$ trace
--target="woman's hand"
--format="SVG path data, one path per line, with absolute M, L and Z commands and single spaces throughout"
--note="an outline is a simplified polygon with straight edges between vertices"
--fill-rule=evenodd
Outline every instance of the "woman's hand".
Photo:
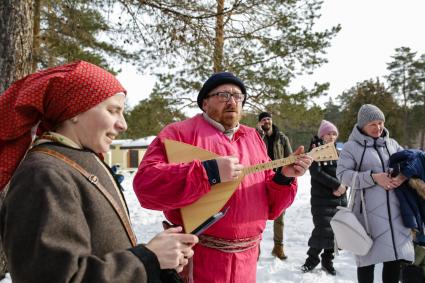
M 398 181 L 393 181 L 393 178 L 389 177 L 387 173 L 383 172 L 381 173 L 375 173 L 371 174 L 372 177 L 375 182 L 376 183 L 380 186 L 386 190 L 392 190 L 398 187 L 398 186 L 402 183 L 398 184 Z
M 190 234 L 181 234 L 182 227 L 176 227 L 174 228 L 170 228 L 158 234 L 146 244 L 146 247 L 153 252 L 157 256 L 161 269 L 174 269 L 178 272 L 182 271 L 184 266 L 188 263 L 188 259 L 193 256 L 193 252 L 192 248 L 198 241 L 198 237 L 194 235 Z
M 333 195 L 336 195 L 334 196 L 339 197 L 343 195 L 346 191 L 346 188 L 342 183 L 338 188 L 337 190 L 333 191 Z
M 401 173 L 400 172 L 397 176 L 392 178 L 392 183 L 397 187 L 399 187 L 407 178 Z

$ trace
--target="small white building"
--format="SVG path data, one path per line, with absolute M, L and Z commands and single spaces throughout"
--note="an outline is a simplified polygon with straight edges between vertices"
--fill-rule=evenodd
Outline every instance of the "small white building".
M 119 165 L 121 169 L 133 169 L 137 168 L 141 161 L 150 143 L 154 140 L 155 136 L 151 136 L 147 137 L 134 140 L 127 139 L 123 140 L 114 140 L 110 148 L 110 150 L 105 156 L 105 162 L 110 166 L 115 165 Z

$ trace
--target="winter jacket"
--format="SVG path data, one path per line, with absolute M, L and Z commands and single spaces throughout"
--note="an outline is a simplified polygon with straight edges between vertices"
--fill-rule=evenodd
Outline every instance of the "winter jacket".
M 332 194 L 339 188 L 340 182 L 336 177 L 336 161 L 328 161 L 326 162 L 313 162 L 309 169 L 311 178 L 311 211 L 313 218 L 314 229 L 308 242 L 309 247 L 321 249 L 330 249 L 334 248 L 334 235 L 330 225 L 330 221 L 337 211 L 337 206 L 347 206 L 347 198 L 345 193 L 339 197 Z M 313 145 L 318 146 L 322 145 L 323 141 L 316 136 L 311 141 L 309 152 L 313 147 Z
M 272 126 L 272 130 L 274 134 L 270 137 L 265 134 L 263 130 L 261 130 L 261 131 L 257 129 L 261 137 L 266 145 L 267 148 L 268 144 L 268 140 L 273 137 L 274 138 L 273 145 L 273 157 L 269 157 L 273 160 L 279 159 L 287 157 L 292 153 L 292 149 L 290 143 L 289 138 L 282 132 L 280 130 L 277 126 L 273 125 Z
M 391 156 L 390 161 L 390 166 L 393 168 L 397 168 L 402 174 L 408 178 L 412 178 L 412 177 L 421 179 L 425 182 L 425 152 L 419 150 L 407 149 L 396 153 Z
M 14 283 L 47 282 L 159 282 L 160 267 L 155 255 L 142 246 L 133 247 L 117 214 L 105 197 L 85 178 L 76 170 L 57 158 L 38 152 L 29 152 L 13 176 L 0 213 L 0 223 L 2 243 L 7 257 L 9 269 Z M 44 144 L 40 147 L 46 147 L 62 153 L 79 164 L 89 172 L 98 177 L 99 181 L 113 197 L 123 212 L 127 210 L 120 191 L 108 169 L 93 152 L 71 148 L 60 145 Z
M 182 225 L 179 208 L 192 203 L 211 190 L 206 171 L 199 160 L 186 163 L 168 163 L 163 141 L 166 138 L 183 142 L 208 150 L 222 156 L 236 156 L 244 166 L 259 164 L 270 160 L 263 142 L 255 129 L 240 125 L 239 129 L 234 134 L 231 140 L 222 132 L 205 120 L 201 113 L 194 117 L 181 122 L 171 124 L 164 128 L 148 148 L 133 182 L 134 189 L 143 207 L 158 210 L 163 210 L 167 218 L 174 224 Z M 273 181 L 275 173 L 270 169 L 245 176 L 240 184 L 225 206 L 229 206 L 226 216 L 205 231 L 205 235 L 231 240 L 260 236 L 264 230 L 267 219 L 274 219 L 293 202 L 297 190 L 296 179 L 291 185 L 280 185 Z M 193 259 L 195 283 L 199 282 L 206 283 L 210 282 L 221 283 L 229 282 L 240 283 L 256 282 L 256 269 L 258 254 L 258 248 L 252 248 L 245 251 L 233 253 L 227 253 L 198 244 L 194 248 L 195 253 Z
M 420 196 L 425 196 L 425 188 L 422 186 L 414 186 L 409 184 L 409 182 L 405 182 L 399 187 L 395 191 L 400 203 L 400 207 L 404 225 L 409 228 L 411 228 L 418 232 L 417 238 L 423 239 L 425 225 L 425 199 Z M 421 151 L 408 149 L 400 151 L 392 155 L 390 158 L 389 166 L 400 172 L 409 179 L 413 178 L 417 178 L 423 181 L 425 180 L 424 163 L 425 165 L 425 153 Z
M 400 209 L 403 222 L 406 227 L 419 231 L 423 234 L 425 215 L 425 200 L 422 199 L 413 188 L 410 187 L 406 181 L 399 187 L 395 191 L 395 192 L 400 204 Z
M 403 150 L 394 139 L 389 138 L 389 133 L 386 128 L 380 138 L 375 139 L 362 133 L 360 129 L 356 125 L 353 129 L 341 152 L 337 165 L 337 176 L 340 181 L 347 185 L 351 185 L 353 176 L 356 170 L 359 172 L 355 181 L 355 188 L 360 191 L 356 195 L 353 211 L 360 222 L 364 225 L 363 213 L 364 207 L 362 207 L 360 199 L 360 193 L 364 193 L 365 203 L 371 236 L 373 240 L 373 245 L 369 252 L 364 256 L 356 256 L 356 263 L 358 267 L 366 266 L 383 262 L 403 259 L 408 261 L 412 261 L 414 257 L 413 247 L 411 234 L 409 229 L 404 226 L 402 221 L 399 202 L 394 190 L 388 191 L 376 184 L 370 175 L 373 173 L 386 172 L 388 168 L 388 161 L 391 154 Z

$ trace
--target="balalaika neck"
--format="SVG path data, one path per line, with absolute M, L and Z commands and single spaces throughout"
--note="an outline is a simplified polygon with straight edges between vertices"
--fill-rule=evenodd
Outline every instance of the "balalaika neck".
M 272 169 L 292 164 L 293 163 L 297 160 L 297 156 L 290 156 L 285 158 L 274 160 L 272 161 L 246 167 L 243 170 L 243 175 L 246 175 L 270 169 Z

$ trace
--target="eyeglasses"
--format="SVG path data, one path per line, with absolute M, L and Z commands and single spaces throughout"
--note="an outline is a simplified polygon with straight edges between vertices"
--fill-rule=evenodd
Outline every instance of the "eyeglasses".
M 232 96 L 236 102 L 241 102 L 245 99 L 245 95 L 242 93 L 236 93 L 222 92 L 219 92 L 208 95 L 208 97 L 217 96 L 220 102 L 228 102 Z

